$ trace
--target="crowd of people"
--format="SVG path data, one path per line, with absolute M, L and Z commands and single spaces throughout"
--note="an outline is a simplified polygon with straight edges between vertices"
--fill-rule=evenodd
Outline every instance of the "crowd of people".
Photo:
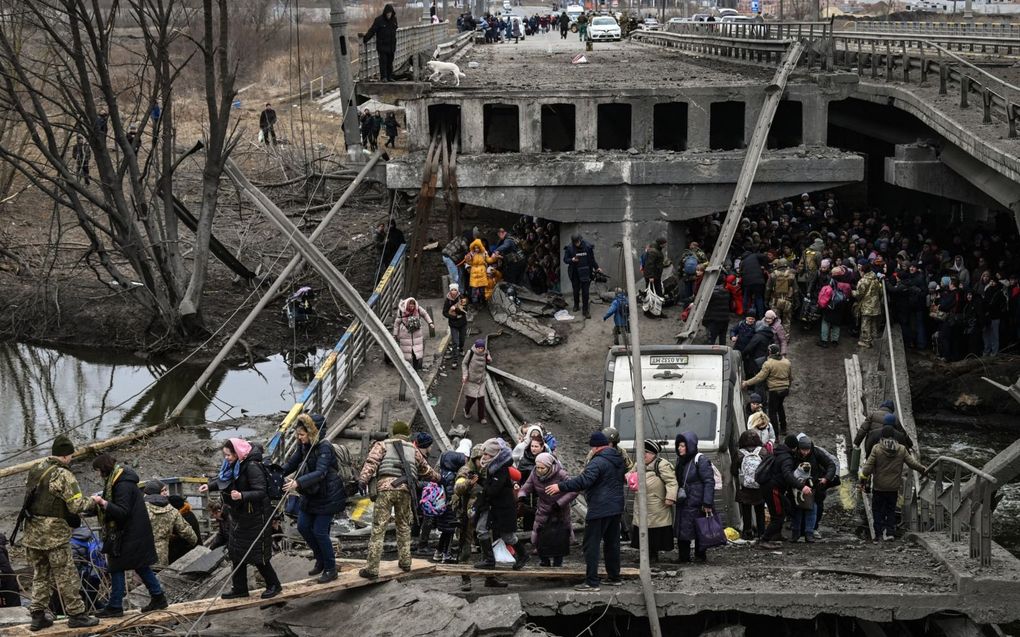
M 470 304 L 481 305 L 490 298 L 496 285 L 503 281 L 516 285 L 524 285 L 540 295 L 559 288 L 559 237 L 557 225 L 537 217 L 522 216 L 513 226 L 498 228 L 495 238 L 490 239 L 477 227 L 451 239 L 442 249 L 442 258 L 448 272 L 450 283 L 458 285 L 458 289 L 466 295 Z
M 1016 229 L 1008 219 L 995 218 L 982 222 L 945 224 L 926 222 L 922 215 L 892 215 L 877 209 L 843 209 L 832 192 L 815 198 L 806 193 L 795 199 L 747 208 L 726 259 L 721 291 L 715 290 L 705 321 L 711 340 L 721 342 L 719 326 L 728 313 L 762 319 L 768 309 L 777 316 L 773 329 L 780 325 L 788 336 L 796 319 L 807 329 L 815 329 L 819 347 L 837 347 L 849 335 L 862 348 L 871 347 L 883 326 L 887 300 L 890 319 L 902 327 L 906 347 L 932 351 L 942 360 L 955 361 L 969 355 L 992 355 L 1020 341 L 1020 273 L 1015 255 Z M 722 221 L 715 215 L 689 227 L 701 245 L 714 245 Z M 707 255 L 695 259 L 699 267 L 687 269 L 688 248 L 679 261 L 684 264 L 682 279 L 692 296 L 700 286 Z M 742 344 L 751 338 L 748 328 L 740 328 Z
M 514 15 L 494 15 L 488 12 L 476 20 L 470 13 L 464 13 L 457 18 L 457 27 L 460 32 L 481 30 L 486 43 L 517 42 L 524 37 L 529 37 L 540 33 L 544 34 L 558 29 L 563 34 L 569 31 L 570 21 L 565 12 L 560 15 L 554 14 L 540 15 L 536 13 L 529 17 L 525 17 Z

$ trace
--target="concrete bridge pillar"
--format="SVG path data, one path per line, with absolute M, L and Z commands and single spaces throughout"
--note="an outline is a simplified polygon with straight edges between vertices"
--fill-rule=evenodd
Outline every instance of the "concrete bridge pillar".
M 828 101 L 824 96 L 808 94 L 801 98 L 803 122 L 802 129 L 804 146 L 827 146 L 827 129 Z
M 745 148 L 749 145 L 760 115 L 764 100 L 763 96 L 748 95 L 745 100 L 744 113 L 744 132 L 743 147 Z
M 688 99 L 688 148 L 692 150 L 709 150 L 710 136 L 710 120 L 711 100 L 707 98 Z
M 575 144 L 577 151 L 597 151 L 597 119 L 598 111 L 596 102 L 592 99 L 582 99 L 574 102 L 575 106 L 576 134 Z
M 520 140 L 520 152 L 525 153 L 542 153 L 541 104 L 534 101 L 518 102 Z
M 408 150 L 412 152 L 422 150 L 426 150 L 430 140 L 429 133 L 428 108 L 427 104 L 421 100 L 405 103 L 405 130 L 409 133 L 408 138 Z
M 640 152 L 652 151 L 653 146 L 653 134 L 654 126 L 653 122 L 654 112 L 654 104 L 649 100 L 635 100 L 632 104 L 632 111 L 631 146 Z
M 479 154 L 484 153 L 484 128 L 483 105 L 480 100 L 464 100 L 461 104 L 462 113 L 461 120 L 462 152 L 466 154 Z

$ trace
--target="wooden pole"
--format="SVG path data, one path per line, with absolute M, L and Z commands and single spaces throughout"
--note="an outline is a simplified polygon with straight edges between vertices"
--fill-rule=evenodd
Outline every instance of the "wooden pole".
M 631 350 L 631 372 L 635 434 L 634 450 L 638 489 L 637 495 L 639 551 L 639 575 L 646 604 L 646 608 L 652 637 L 661 637 L 661 630 L 650 571 L 648 536 L 648 517 L 646 471 L 644 456 L 644 444 L 643 401 L 642 386 L 638 303 L 633 264 L 635 256 L 632 250 L 632 212 L 630 187 L 625 185 L 625 197 L 626 203 L 623 239 L 623 251 L 629 310 Z

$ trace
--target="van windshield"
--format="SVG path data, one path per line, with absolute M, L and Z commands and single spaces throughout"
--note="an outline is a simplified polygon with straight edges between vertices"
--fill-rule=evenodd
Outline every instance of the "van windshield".
M 716 439 L 717 425 L 717 406 L 712 402 L 668 398 L 645 400 L 644 423 L 646 437 L 661 440 L 673 441 L 678 433 L 691 430 L 701 441 L 708 442 Z M 634 409 L 633 402 L 624 402 L 616 405 L 613 422 L 614 426 L 619 432 L 622 440 L 635 440 Z

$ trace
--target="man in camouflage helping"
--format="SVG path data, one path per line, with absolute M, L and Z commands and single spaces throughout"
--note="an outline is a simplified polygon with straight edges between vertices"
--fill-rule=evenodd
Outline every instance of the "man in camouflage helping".
M 374 513 L 366 567 L 358 571 L 361 577 L 372 579 L 377 577 L 386 528 L 392 518 L 395 524 L 399 567 L 406 572 L 411 570 L 411 521 L 417 510 L 417 498 L 416 487 L 419 480 L 440 482 L 440 476 L 430 467 L 426 457 L 409 442 L 410 426 L 404 421 L 395 421 L 391 427 L 391 434 L 388 439 L 375 443 L 370 450 L 358 479 L 359 489 L 362 494 L 369 493 L 369 484 L 374 481 L 373 491 L 378 493 L 374 500 Z
M 30 630 L 37 631 L 53 625 L 53 621 L 47 614 L 52 590 L 56 590 L 69 617 L 68 628 L 96 626 L 99 620 L 88 615 L 84 604 L 79 594 L 80 582 L 73 560 L 70 545 L 72 530 L 81 524 L 77 516 L 88 509 L 91 502 L 83 497 L 76 479 L 69 467 L 74 451 L 73 443 L 63 434 L 54 439 L 51 456 L 36 465 L 29 473 L 21 518 L 24 522 L 24 533 L 21 543 L 26 549 L 27 558 L 33 567 L 33 580 L 30 609 L 32 619 Z
M 781 322 L 789 334 L 792 323 L 792 319 L 795 301 L 799 292 L 796 275 L 788 266 L 788 262 L 785 258 L 781 258 L 776 261 L 776 268 L 768 280 L 766 290 L 766 304 L 778 314 Z

